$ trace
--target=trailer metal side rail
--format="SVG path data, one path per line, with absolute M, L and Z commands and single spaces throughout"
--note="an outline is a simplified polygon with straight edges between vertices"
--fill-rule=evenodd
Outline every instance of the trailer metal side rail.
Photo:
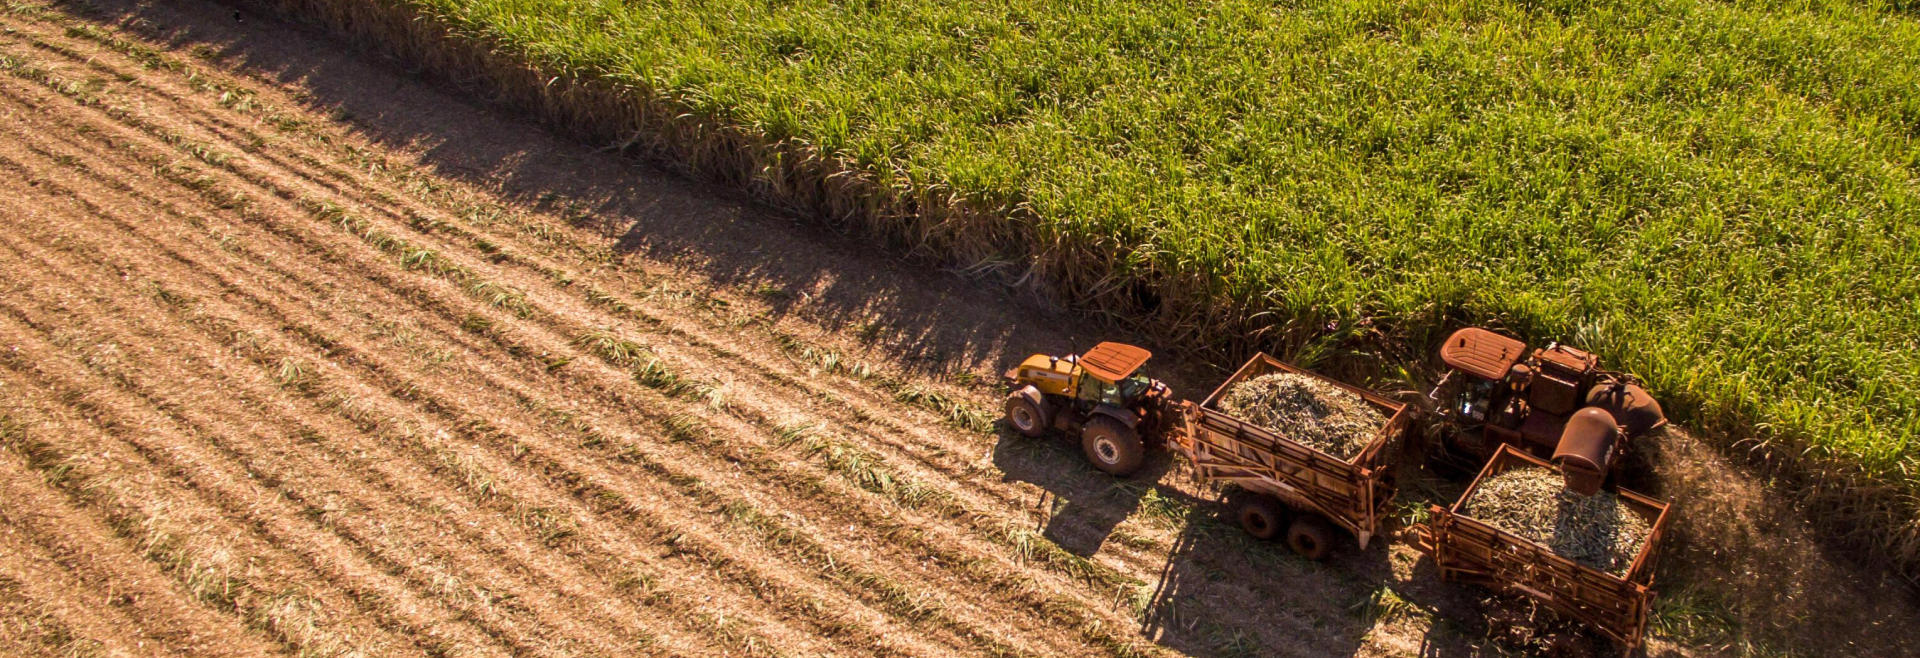
M 1386 449 L 1410 422 L 1404 405 L 1370 392 L 1287 364 L 1261 352 L 1253 357 L 1200 404 L 1188 406 L 1185 431 L 1174 440 L 1202 477 L 1230 481 L 1255 491 L 1265 488 L 1279 489 L 1355 535 L 1363 549 L 1387 515 L 1394 493 Z M 1213 408 L 1227 389 L 1243 380 L 1274 372 L 1288 372 L 1316 378 L 1356 394 L 1382 410 L 1388 419 L 1365 448 L 1350 460 L 1342 460 L 1286 438 L 1284 434 L 1240 420 Z
M 1657 549 L 1668 521 L 1669 504 L 1629 491 L 1614 490 L 1631 510 L 1650 519 L 1651 532 L 1626 572 L 1618 576 L 1587 567 L 1552 552 L 1549 548 L 1463 514 L 1463 507 L 1483 480 L 1506 470 L 1527 465 L 1550 468 L 1550 463 L 1503 445 L 1452 508 L 1431 507 L 1431 518 L 1421 536 L 1421 547 L 1432 555 L 1444 579 L 1462 581 L 1529 596 L 1625 645 L 1629 651 L 1640 646 L 1655 593 L 1651 588 Z
M 1269 484 L 1298 495 L 1332 521 L 1361 537 L 1363 543 L 1374 531 L 1392 497 L 1381 470 L 1349 464 L 1292 442 L 1280 440 L 1258 427 L 1216 411 L 1201 409 L 1197 416 L 1198 431 L 1194 433 L 1189 458 L 1203 477 L 1231 481 L 1242 485 Z

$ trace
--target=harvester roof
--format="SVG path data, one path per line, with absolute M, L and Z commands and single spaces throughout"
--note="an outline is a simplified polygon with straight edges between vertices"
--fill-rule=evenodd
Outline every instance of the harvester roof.
M 1447 339 L 1441 349 L 1441 358 L 1448 366 L 1485 379 L 1498 380 L 1504 378 L 1511 367 L 1522 357 L 1527 347 L 1521 341 L 1479 328 L 1465 328 L 1456 332 Z
M 1079 362 L 1087 371 L 1098 379 L 1111 383 L 1117 382 L 1129 376 L 1150 358 L 1151 353 L 1144 349 L 1134 346 L 1111 342 L 1101 342 L 1080 358 Z

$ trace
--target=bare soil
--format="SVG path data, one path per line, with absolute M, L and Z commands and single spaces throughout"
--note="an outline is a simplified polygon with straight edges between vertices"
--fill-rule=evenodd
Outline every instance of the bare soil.
M 304 31 L 213 3 L 104 1 L 0 8 L 0 545 L 0 652 L 9 655 L 909 656 L 1266 655 L 1298 656 L 1495 655 L 1478 592 L 1438 583 L 1420 554 L 1399 543 L 1314 564 L 1245 537 L 1220 514 L 1217 497 L 1159 456 L 1140 477 L 1120 481 L 1091 470 L 1066 443 L 1022 439 L 995 424 L 997 370 L 1031 352 L 1068 353 L 1118 335 L 1031 298 L 884 252 L 706 186 L 573 143 Z M 1681 432 L 1661 438 L 1651 463 L 1685 520 L 1661 577 L 1680 605 L 1662 617 L 1653 655 L 1742 654 L 1792 647 L 1863 656 L 1919 652 L 1911 589 L 1823 549 L 1791 506 Z M 1163 358 L 1150 366 L 1182 392 L 1204 391 L 1225 374 L 1215 367 Z M 1410 474 L 1409 500 L 1447 491 Z

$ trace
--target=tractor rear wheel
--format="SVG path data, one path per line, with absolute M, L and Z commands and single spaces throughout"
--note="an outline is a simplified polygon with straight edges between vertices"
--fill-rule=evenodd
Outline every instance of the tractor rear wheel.
M 1279 538 L 1287 526 L 1287 509 L 1271 496 L 1250 493 L 1240 504 L 1236 514 L 1237 520 L 1246 532 L 1257 539 L 1270 541 Z
M 1088 422 L 1082 432 L 1082 447 L 1086 455 L 1096 468 L 1112 475 L 1123 477 L 1130 475 L 1139 469 L 1144 460 L 1145 448 L 1136 430 L 1109 416 L 1096 416 Z
M 1303 557 L 1315 561 L 1323 560 L 1330 555 L 1334 546 L 1335 536 L 1332 527 L 1326 520 L 1315 514 L 1303 514 L 1292 522 L 1287 531 L 1287 543 L 1292 550 Z
M 1017 391 L 1009 395 L 1004 406 L 1005 415 L 1012 428 L 1021 435 L 1028 437 L 1039 437 L 1044 435 L 1052 424 L 1052 414 L 1044 401 L 1037 403 Z

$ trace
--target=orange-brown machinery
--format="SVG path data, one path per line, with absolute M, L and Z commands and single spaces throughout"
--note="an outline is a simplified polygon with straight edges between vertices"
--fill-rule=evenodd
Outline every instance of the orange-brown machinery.
M 1442 345 L 1439 355 L 1449 371 L 1428 396 L 1437 403 L 1436 411 L 1449 454 L 1464 459 L 1469 470 L 1478 470 L 1503 444 L 1552 462 L 1561 469 L 1570 488 L 1591 496 L 1615 471 L 1633 440 L 1668 423 L 1660 406 L 1633 376 L 1600 369 L 1597 356 L 1558 343 L 1534 350 L 1518 340 L 1476 327 L 1454 332 Z
M 1008 423 L 1022 435 L 1039 436 L 1056 429 L 1078 440 L 1092 465 L 1109 473 L 1125 477 L 1140 467 L 1148 446 L 1163 445 L 1186 458 L 1202 479 L 1234 483 L 1245 492 L 1234 511 L 1243 528 L 1260 539 L 1284 539 L 1293 550 L 1313 560 L 1328 556 L 1336 543 L 1336 528 L 1353 534 L 1363 549 L 1388 517 L 1395 490 L 1391 466 L 1410 417 L 1405 406 L 1377 394 L 1294 367 L 1265 354 L 1257 354 L 1202 402 L 1175 399 L 1166 385 L 1136 373 L 1150 356 L 1146 350 L 1116 343 L 1101 343 L 1084 355 L 1063 357 L 1032 355 L 1004 376 L 1010 389 L 1005 406 Z M 1216 401 L 1235 383 L 1274 372 L 1289 372 L 1319 378 L 1361 396 L 1387 419 L 1362 451 L 1351 458 L 1339 458 L 1288 438 L 1288 429 L 1260 427 L 1219 410 Z

